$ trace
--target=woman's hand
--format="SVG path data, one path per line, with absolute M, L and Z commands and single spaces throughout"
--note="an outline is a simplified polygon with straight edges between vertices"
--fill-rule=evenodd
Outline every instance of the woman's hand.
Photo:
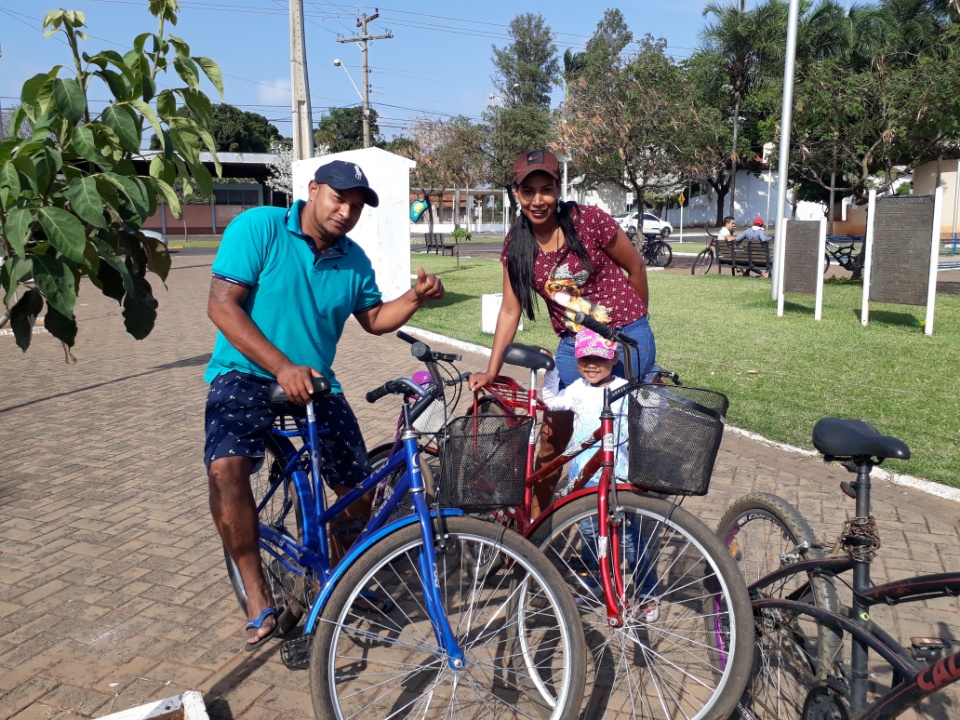
M 475 373 L 471 374 L 468 380 L 469 389 L 474 392 L 481 389 L 485 386 L 489 384 L 495 379 L 495 375 L 487 372 Z

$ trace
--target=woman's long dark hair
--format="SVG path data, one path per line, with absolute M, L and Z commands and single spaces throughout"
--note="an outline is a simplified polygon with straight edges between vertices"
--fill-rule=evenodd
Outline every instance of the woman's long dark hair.
M 534 310 L 537 293 L 535 275 L 535 264 L 539 247 L 528 219 L 522 212 L 511 229 L 507 260 L 507 270 L 511 286 L 520 303 L 522 311 L 532 321 L 535 317 Z M 558 202 L 557 209 L 559 224 L 565 239 L 564 253 L 573 252 L 581 261 L 588 274 L 592 269 L 588 254 L 577 233 L 572 214 L 580 212 L 578 206 L 574 201 Z

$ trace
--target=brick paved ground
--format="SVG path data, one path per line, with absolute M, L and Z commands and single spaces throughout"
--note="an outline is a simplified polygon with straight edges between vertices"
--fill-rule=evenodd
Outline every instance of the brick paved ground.
M 66 366 L 60 346 L 48 335 L 35 335 L 32 349 L 24 356 L 9 336 L 0 336 L 0 366 L 5 370 L 0 409 L 0 720 L 96 717 L 192 689 L 201 690 L 214 717 L 247 720 L 312 717 L 306 672 L 290 672 L 279 663 L 278 644 L 254 656 L 242 653 L 242 617 L 227 581 L 218 538 L 208 516 L 205 480 L 201 465 L 201 414 L 206 390 L 201 375 L 215 334 L 204 313 L 211 256 L 176 255 L 166 291 L 160 290 L 160 320 L 150 338 L 138 343 L 123 332 L 119 308 L 86 284 L 81 291 L 78 365 Z M 709 497 L 688 503 L 712 526 L 730 499 L 752 490 L 771 490 L 800 505 L 820 536 L 832 537 L 853 504 L 843 501 L 835 487 L 846 474 L 817 461 L 727 433 Z M 874 493 L 885 546 L 873 569 L 879 580 L 896 573 L 938 571 L 960 567 L 957 504 L 884 483 Z M 390 413 L 361 401 L 361 393 L 382 381 L 418 369 L 403 343 L 393 338 L 372 338 L 350 325 L 335 365 L 372 445 L 392 433 Z M 946 633 L 959 608 L 955 602 L 938 613 L 924 607 L 889 614 L 901 635 Z M 926 717 L 944 720 L 960 717 L 960 703 L 936 708 Z M 479 369 L 486 360 L 471 356 L 464 369 Z

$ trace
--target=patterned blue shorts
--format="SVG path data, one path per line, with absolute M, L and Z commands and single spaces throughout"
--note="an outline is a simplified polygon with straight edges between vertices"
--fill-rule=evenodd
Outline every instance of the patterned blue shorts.
M 234 372 L 218 376 L 212 381 L 208 395 L 205 416 L 206 435 L 204 463 L 208 469 L 214 460 L 228 456 L 238 456 L 262 459 L 264 455 L 266 436 L 275 419 L 281 416 L 304 417 L 304 408 L 293 403 L 271 403 L 268 398 L 268 390 L 272 380 L 244 373 Z M 367 453 L 359 426 L 350 406 L 342 394 L 334 393 L 313 402 L 319 427 L 326 426 L 329 430 L 328 434 L 320 438 L 322 471 L 327 483 L 352 487 L 363 481 L 370 471 Z

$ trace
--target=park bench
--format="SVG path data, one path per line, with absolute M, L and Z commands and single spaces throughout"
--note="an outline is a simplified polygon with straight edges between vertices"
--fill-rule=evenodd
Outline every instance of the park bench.
M 745 241 L 733 243 L 717 240 L 716 245 L 716 256 L 720 273 L 724 267 L 729 267 L 733 275 L 740 273 L 745 276 L 753 274 L 758 275 L 769 274 L 772 263 L 771 256 L 771 242 Z
M 446 241 L 442 233 L 424 233 L 424 238 L 427 253 L 434 252 L 435 254 L 444 255 L 449 251 L 450 255 L 458 254 L 459 250 L 459 246 L 455 238 L 452 244 Z

